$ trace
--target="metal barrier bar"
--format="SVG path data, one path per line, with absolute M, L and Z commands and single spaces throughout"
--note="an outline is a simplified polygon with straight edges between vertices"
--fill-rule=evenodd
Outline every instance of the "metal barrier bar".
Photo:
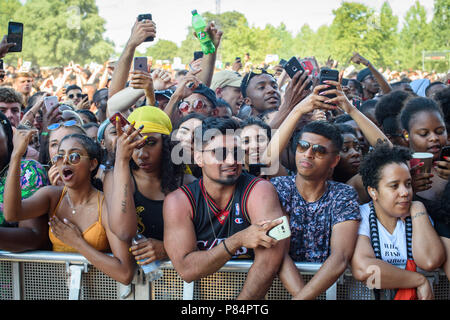
M 36 251 L 20 253 L 13 253 L 5 251 L 0 251 L 0 299 L 22 300 L 27 299 L 95 299 L 122 299 L 135 300 L 182 299 L 186 300 L 205 299 L 233 299 L 238 295 L 253 261 L 249 260 L 234 260 L 227 263 L 216 273 L 200 280 L 187 283 L 180 278 L 170 261 L 164 261 L 160 264 L 165 274 L 162 278 L 151 283 L 145 280 L 140 271 L 136 273 L 131 285 L 125 286 L 108 277 L 92 266 L 86 258 L 76 253 L 64 253 L 48 251 Z M 319 299 L 335 300 L 352 299 L 370 299 L 370 290 L 363 284 L 353 279 L 350 269 L 346 271 Z M 442 270 L 435 272 L 421 272 L 426 275 L 434 287 L 437 299 L 450 299 L 450 284 Z M 276 276 L 266 299 L 290 299 L 290 295 Z M 296 263 L 297 268 L 305 279 L 310 279 L 322 266 L 318 263 Z M 42 298 L 43 293 L 41 289 L 35 289 L 36 283 L 44 280 L 52 284 L 45 283 L 49 291 L 58 291 L 48 293 L 49 297 Z M 107 295 L 103 295 L 104 291 L 110 291 Z M 219 281 L 223 287 L 218 287 Z

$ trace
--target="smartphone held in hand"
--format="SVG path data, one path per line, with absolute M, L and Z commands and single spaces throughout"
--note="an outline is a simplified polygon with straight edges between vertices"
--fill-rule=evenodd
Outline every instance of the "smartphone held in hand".
M 44 97 L 44 104 L 46 108 L 46 111 L 49 112 L 57 105 L 59 104 L 58 99 L 56 96 L 46 96 L 48 97 Z
M 137 19 L 139 20 L 137 21 L 148 20 L 152 20 L 152 15 L 150 14 L 140 14 Z M 150 42 L 154 40 L 154 38 L 152 37 L 148 37 L 143 41 L 146 42 Z
M 147 59 L 147 57 L 135 57 L 133 63 L 134 71 L 141 71 L 148 72 Z
M 287 216 L 285 216 L 276 219 L 273 221 L 282 219 L 282 223 L 274 227 L 270 230 L 268 231 L 267 235 L 277 240 L 281 240 L 290 237 L 291 233 L 289 223 Z

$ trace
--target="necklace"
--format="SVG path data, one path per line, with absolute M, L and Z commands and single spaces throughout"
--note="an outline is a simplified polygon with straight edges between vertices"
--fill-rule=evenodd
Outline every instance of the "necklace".
M 72 210 L 72 215 L 75 215 L 76 214 L 76 210 L 70 198 L 69 192 L 67 190 L 66 192 L 67 198 L 69 205 Z M 86 204 L 90 202 L 91 198 L 91 196 L 89 196 L 89 200 L 86 203 Z
M 71 207 L 72 211 L 72 215 L 75 215 L 76 214 L 76 210 L 73 205 L 68 192 L 66 192 L 68 202 L 70 207 Z

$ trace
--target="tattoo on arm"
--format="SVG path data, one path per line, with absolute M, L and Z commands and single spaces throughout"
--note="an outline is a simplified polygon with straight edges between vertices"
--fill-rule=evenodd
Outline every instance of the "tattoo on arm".
M 421 216 L 427 214 L 424 212 L 419 212 L 413 216 L 412 215 L 412 219 L 414 219 Z

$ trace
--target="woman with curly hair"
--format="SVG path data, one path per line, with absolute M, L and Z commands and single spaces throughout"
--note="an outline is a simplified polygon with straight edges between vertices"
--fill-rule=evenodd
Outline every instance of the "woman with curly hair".
M 122 208 L 121 214 L 111 216 L 109 221 L 111 228 L 120 239 L 130 241 L 137 233 L 145 236 L 147 240 L 131 246 L 130 250 L 137 261 L 144 259 L 144 264 L 167 258 L 163 243 L 163 220 L 162 213 L 163 203 L 166 195 L 183 184 L 192 182 L 194 177 L 184 174 L 184 165 L 174 165 L 171 158 L 170 134 L 172 130 L 172 124 L 166 113 L 158 108 L 150 106 L 144 106 L 136 109 L 129 115 L 128 120 L 134 128 L 121 128 L 117 120 L 116 127 L 117 133 L 116 160 L 113 172 L 107 173 L 104 182 L 105 193 L 111 195 L 111 206 L 117 206 Z M 142 134 L 145 143 L 140 149 L 128 142 L 137 138 L 138 133 Z M 125 194 L 127 201 L 119 201 Z M 136 213 L 132 215 L 127 214 L 132 211 Z
M 356 246 L 351 263 L 352 271 L 354 278 L 363 282 L 375 280 L 375 297 L 379 299 L 418 299 L 423 300 L 433 299 L 433 293 L 429 282 L 423 274 L 416 272 L 416 266 L 427 271 L 432 271 L 442 265 L 445 259 L 444 249 L 439 237 L 434 229 L 424 205 L 418 201 L 412 201 L 413 197 L 412 181 L 409 165 L 411 154 L 409 150 L 403 147 L 397 146 L 392 147 L 385 143 L 377 145 L 372 152 L 367 154 L 360 168 L 363 183 L 372 201 L 360 206 L 361 219 Z

